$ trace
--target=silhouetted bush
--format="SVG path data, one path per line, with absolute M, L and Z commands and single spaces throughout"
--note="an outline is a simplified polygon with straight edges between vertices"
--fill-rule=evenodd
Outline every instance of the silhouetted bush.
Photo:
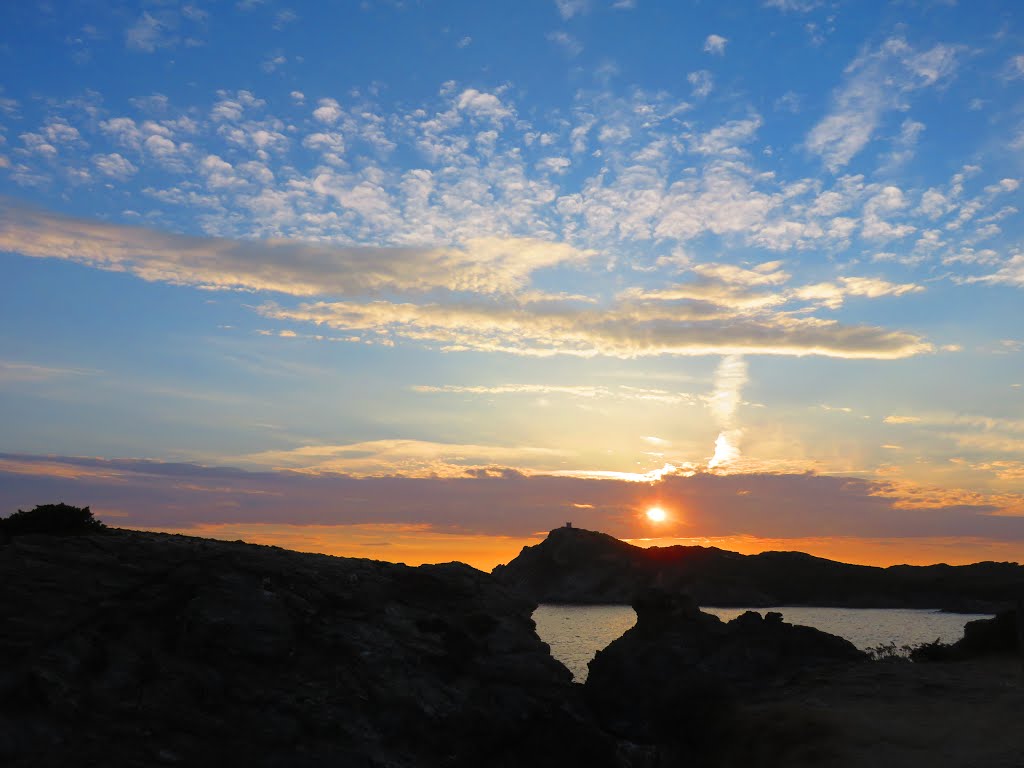
M 106 530 L 106 526 L 94 517 L 89 507 L 82 508 L 61 503 L 57 504 L 38 505 L 30 511 L 19 510 L 8 517 L 0 519 L 0 534 L 11 536 L 23 534 L 73 535 L 94 533 Z

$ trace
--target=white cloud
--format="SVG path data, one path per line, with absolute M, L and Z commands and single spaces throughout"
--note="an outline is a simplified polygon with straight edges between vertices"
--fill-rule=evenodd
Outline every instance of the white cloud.
M 850 277 L 840 277 L 836 283 L 818 283 L 797 288 L 794 294 L 797 298 L 833 309 L 839 308 L 848 296 L 853 296 L 867 298 L 896 297 L 924 291 L 923 287 L 912 283 L 902 284 L 895 284 L 880 278 Z
M 833 173 L 847 165 L 871 140 L 886 113 L 903 107 L 903 97 L 913 91 L 931 86 L 952 76 L 957 66 L 957 48 L 939 44 L 925 51 L 917 51 L 901 38 L 891 38 L 874 50 L 861 54 L 846 68 L 844 82 L 834 94 L 832 111 L 813 127 L 806 140 L 807 149 L 820 157 Z
M 157 47 L 167 45 L 168 41 L 166 37 L 167 27 L 164 22 L 147 12 L 143 13 L 135 23 L 125 31 L 125 38 L 127 47 L 146 52 L 154 52 Z
M 126 117 L 119 117 L 100 122 L 100 130 L 113 137 L 122 145 L 137 151 L 141 148 L 143 134 L 133 119 Z
M 137 172 L 137 167 L 121 155 L 117 153 L 102 155 L 95 155 L 93 158 L 93 163 L 100 172 L 109 177 L 121 180 L 129 178 Z
M 693 271 L 705 278 L 713 279 L 732 284 L 747 286 L 777 286 L 789 281 L 790 275 L 781 269 L 782 261 L 772 261 L 759 264 L 751 269 L 747 269 L 731 264 L 700 264 L 692 266 Z
M 555 0 L 556 7 L 563 20 L 568 20 L 577 15 L 583 14 L 589 11 L 589 0 Z
M 959 282 L 970 283 L 977 283 L 1000 284 L 1024 288 L 1024 253 L 1016 253 L 1003 260 L 1002 265 L 996 272 L 981 276 L 958 278 Z
M 327 125 L 332 125 L 338 122 L 344 114 L 339 104 L 335 99 L 329 98 L 323 98 L 318 101 L 318 107 L 314 110 L 313 115 L 316 120 Z
M 710 53 L 716 55 L 724 55 L 728 39 L 722 36 L 715 34 L 709 34 L 705 40 L 703 48 L 704 52 Z
M 761 124 L 761 117 L 755 116 L 740 120 L 734 120 L 696 137 L 693 143 L 693 150 L 701 154 L 710 155 L 734 155 L 740 152 L 739 146 L 748 143 L 753 139 Z
M 706 70 L 699 70 L 688 74 L 687 79 L 691 86 L 693 95 L 698 98 L 704 98 L 712 92 L 714 86 L 712 74 Z
M 511 116 L 512 112 L 496 95 L 489 93 L 484 93 L 471 88 L 463 91 L 456 102 L 459 109 L 470 114 L 475 117 L 498 121 L 502 120 Z
M 779 10 L 789 12 L 789 11 L 805 13 L 810 11 L 822 5 L 823 0 L 763 0 L 763 6 L 768 7 L 775 8 Z
M 578 39 L 563 31 L 548 32 L 547 39 L 560 47 L 569 57 L 574 57 L 580 54 L 583 50 L 583 46 Z

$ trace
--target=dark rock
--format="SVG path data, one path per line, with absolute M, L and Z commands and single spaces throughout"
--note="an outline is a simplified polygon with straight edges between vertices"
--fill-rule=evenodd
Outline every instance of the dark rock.
M 150 533 L 113 531 L 101 536 L 17 536 L 0 548 L 0 659 L 0 764 L 7 766 L 146 766 L 154 764 L 280 766 L 615 766 L 616 745 L 596 724 L 571 677 L 536 636 L 530 614 L 535 606 L 476 570 L 460 564 L 418 567 L 297 553 L 273 548 Z
M 969 622 L 964 626 L 964 636 L 955 645 L 963 654 L 969 657 L 997 654 L 1013 654 L 1017 649 L 1017 620 L 1016 611 L 1007 611 L 998 614 L 990 619 L 982 619 Z
M 816 629 L 784 623 L 776 612 L 764 617 L 755 612 L 747 612 L 727 624 L 712 615 L 699 611 L 691 597 L 652 589 L 636 598 L 637 624 L 596 656 L 589 666 L 586 696 L 602 724 L 616 736 L 636 743 L 662 746 L 665 760 L 681 759 L 688 754 L 705 754 L 716 749 L 730 725 L 737 698 L 747 691 L 786 681 L 809 667 L 860 661 L 867 658 L 849 642 Z
M 967 623 L 964 628 L 964 636 L 954 644 L 932 643 L 921 646 L 911 651 L 910 658 L 914 661 L 922 662 L 935 661 L 958 661 L 993 655 L 1012 655 L 1019 652 L 1018 618 L 1016 610 L 1010 610 L 998 614 L 992 618 L 975 620 Z
M 634 595 L 653 587 L 690 594 L 700 605 L 766 607 L 778 605 L 802 605 L 891 608 L 902 607 L 948 609 L 989 613 L 1011 607 L 1019 594 L 1024 593 L 1024 565 L 989 562 L 963 566 L 896 566 L 885 568 L 839 563 L 797 552 L 769 552 L 747 556 L 711 547 L 687 546 L 639 548 L 602 533 L 566 527 L 553 530 L 542 544 L 525 548 L 511 563 L 494 568 L 494 576 L 537 602 L 628 604 Z

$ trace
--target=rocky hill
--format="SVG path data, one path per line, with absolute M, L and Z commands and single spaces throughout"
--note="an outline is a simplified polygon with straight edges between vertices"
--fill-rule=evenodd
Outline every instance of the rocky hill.
M 538 602 L 629 604 L 634 596 L 651 587 L 690 594 L 701 605 L 762 607 L 784 605 L 933 608 L 969 612 L 994 612 L 1010 607 L 1024 592 L 1024 566 L 1012 563 L 983 562 L 971 565 L 894 566 L 886 568 L 846 564 L 795 552 L 769 552 L 748 556 L 715 548 L 688 546 L 640 548 L 599 532 L 564 527 L 553 530 L 543 543 L 526 548 L 509 564 L 495 568 L 493 574 L 500 581 Z
M 0 540 L 0 766 L 388 766 L 554 766 L 615 764 L 613 741 L 597 727 L 568 671 L 553 658 L 533 630 L 533 603 L 511 593 L 486 574 L 457 563 L 414 568 L 389 563 L 297 553 L 276 548 L 152 533 L 112 531 L 70 536 L 26 534 Z

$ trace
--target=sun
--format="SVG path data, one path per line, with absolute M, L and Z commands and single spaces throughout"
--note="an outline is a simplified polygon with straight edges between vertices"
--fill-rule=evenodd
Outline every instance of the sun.
M 666 521 L 668 517 L 667 512 L 662 507 L 654 506 L 647 509 L 645 515 L 650 522 L 659 523 Z

